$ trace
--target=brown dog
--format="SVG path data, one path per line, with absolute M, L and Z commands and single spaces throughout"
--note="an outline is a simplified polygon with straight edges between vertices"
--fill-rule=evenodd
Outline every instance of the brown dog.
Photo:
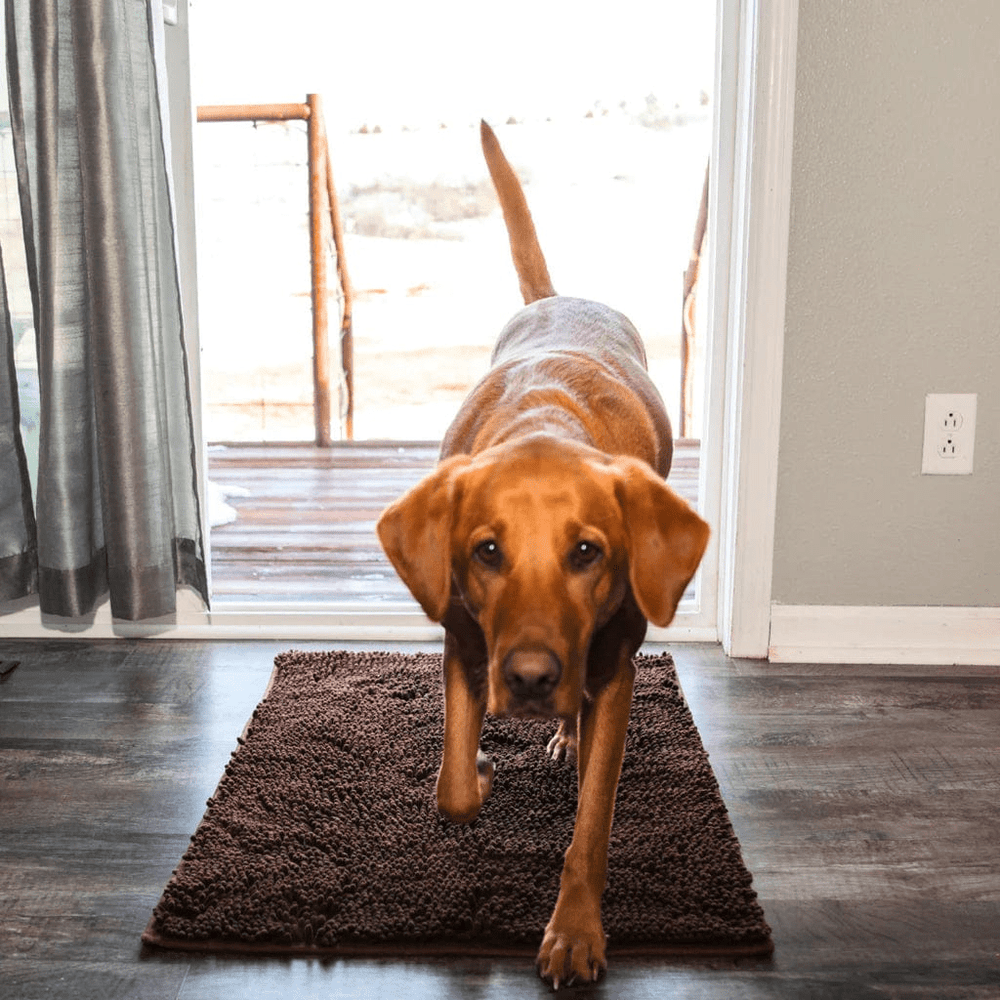
M 606 964 L 600 908 L 606 877 L 608 844 L 633 690 L 633 656 L 644 639 L 648 620 L 666 627 L 703 554 L 710 529 L 664 482 L 673 455 L 670 425 L 659 394 L 648 376 L 640 337 L 626 317 L 596 302 L 555 296 L 521 187 L 489 126 L 482 122 L 483 149 L 503 211 L 526 305 L 500 333 L 489 372 L 469 395 L 447 433 L 438 469 L 385 511 L 378 524 L 380 543 L 429 618 L 444 625 L 445 736 L 436 792 L 440 813 L 459 823 L 475 818 L 491 788 L 494 765 L 477 750 L 484 714 L 553 717 L 561 723 L 548 748 L 554 759 L 576 749 L 579 787 L 576 826 L 565 859 L 560 891 L 538 955 L 538 972 L 555 986 L 578 979 L 596 980 Z

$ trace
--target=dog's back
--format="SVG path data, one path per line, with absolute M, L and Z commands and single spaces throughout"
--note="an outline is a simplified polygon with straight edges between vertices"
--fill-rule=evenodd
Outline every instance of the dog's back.
M 482 148 L 501 206 L 510 239 L 512 257 L 526 306 L 507 323 L 495 343 L 490 370 L 466 400 L 446 436 L 441 454 L 475 453 L 523 434 L 526 428 L 546 427 L 550 433 L 573 438 L 610 454 L 627 454 L 644 459 L 664 477 L 669 470 L 672 453 L 672 432 L 662 400 L 647 372 L 645 351 L 639 334 L 626 316 L 596 301 L 556 295 L 522 189 L 489 124 L 481 123 Z

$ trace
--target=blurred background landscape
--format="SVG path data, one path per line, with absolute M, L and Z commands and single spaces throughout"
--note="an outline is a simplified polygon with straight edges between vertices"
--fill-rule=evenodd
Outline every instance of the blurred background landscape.
M 288 0 L 277 19 L 268 4 L 197 0 L 192 9 L 192 82 L 197 105 L 302 102 L 308 92 L 323 96 L 331 159 L 345 225 L 345 257 L 355 291 L 355 437 L 430 441 L 440 438 L 463 396 L 485 370 L 492 341 L 521 302 L 502 221 L 479 148 L 478 121 L 489 119 L 523 182 L 554 283 L 559 293 L 599 299 L 629 315 L 645 338 L 655 379 L 677 423 L 681 279 L 687 265 L 711 140 L 714 4 L 587 4 L 510 2 L 499 24 L 469 5 L 447 2 L 414 7 L 394 2 L 351 7 Z M 198 207 L 200 329 L 206 439 L 212 442 L 310 440 L 313 436 L 305 123 L 202 123 L 195 126 L 195 178 Z

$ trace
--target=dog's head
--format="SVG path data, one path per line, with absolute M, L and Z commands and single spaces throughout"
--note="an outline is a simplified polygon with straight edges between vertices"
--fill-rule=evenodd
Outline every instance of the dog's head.
M 627 457 L 611 457 L 588 447 L 541 435 L 497 446 L 475 456 L 453 456 L 383 513 L 377 527 L 381 543 L 399 574 L 431 620 L 441 622 L 456 591 L 484 633 L 488 655 L 487 709 L 494 714 L 535 714 L 572 718 L 580 709 L 585 679 L 587 655 L 592 636 L 619 608 L 630 586 L 641 612 L 655 625 L 668 625 L 708 543 L 709 527 L 645 462 Z

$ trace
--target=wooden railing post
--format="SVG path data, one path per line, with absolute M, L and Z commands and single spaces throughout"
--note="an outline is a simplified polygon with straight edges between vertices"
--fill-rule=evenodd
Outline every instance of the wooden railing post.
M 682 316 L 680 346 L 680 406 L 679 437 L 688 438 L 693 435 L 693 425 L 696 328 L 695 319 L 696 287 L 699 279 L 701 259 L 707 227 L 710 164 L 707 164 L 689 264 L 683 276 L 682 301 Z
M 315 440 L 318 447 L 332 446 L 331 427 L 332 408 L 331 402 L 326 251 L 324 236 L 324 197 L 326 185 L 325 154 L 325 136 L 323 132 L 322 103 L 319 94 L 308 94 L 307 101 L 310 113 L 307 121 L 308 131 L 309 204 L 310 224 L 312 281 L 311 286 L 312 308 L 314 407 Z
M 336 264 L 339 282 L 343 297 L 343 309 L 340 333 L 341 367 L 344 379 L 345 402 L 344 411 L 344 434 L 347 440 L 353 440 L 354 392 L 353 329 L 352 323 L 353 307 L 353 289 L 348 272 L 344 245 L 343 226 L 334 180 L 331 158 L 327 146 L 326 151 L 326 181 L 331 223 L 336 254 Z
M 271 121 L 303 120 L 307 123 L 309 195 L 314 415 L 315 441 L 320 448 L 332 445 L 331 359 L 329 345 L 328 290 L 325 227 L 330 226 L 337 258 L 337 274 L 343 297 L 343 316 L 339 332 L 341 357 L 345 386 L 344 437 L 353 440 L 353 409 L 354 395 L 352 317 L 353 294 L 347 269 L 342 224 L 325 130 L 321 96 L 312 93 L 305 104 L 288 104 L 201 106 L 197 111 L 198 122 Z

